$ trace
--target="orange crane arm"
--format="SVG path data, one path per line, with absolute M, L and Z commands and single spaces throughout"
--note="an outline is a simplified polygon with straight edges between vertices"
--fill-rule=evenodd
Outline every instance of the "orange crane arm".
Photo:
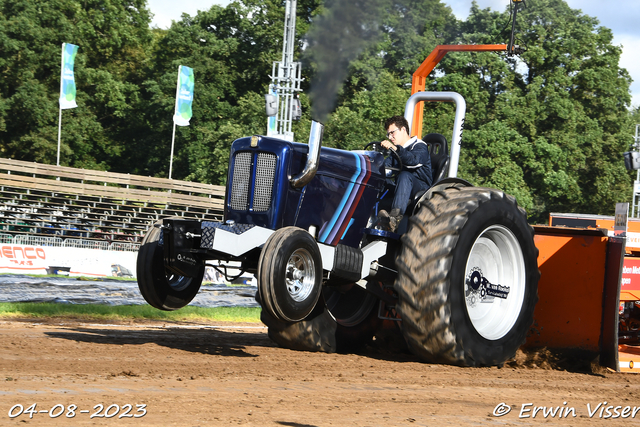
M 493 44 L 491 45 L 438 45 L 423 62 L 414 73 L 412 79 L 412 95 L 420 91 L 424 91 L 426 86 L 426 79 L 431 72 L 447 53 L 451 51 L 483 52 L 490 51 L 507 51 L 507 44 Z M 419 102 L 416 106 L 411 127 L 411 135 L 421 137 L 422 132 L 423 110 L 423 102 Z

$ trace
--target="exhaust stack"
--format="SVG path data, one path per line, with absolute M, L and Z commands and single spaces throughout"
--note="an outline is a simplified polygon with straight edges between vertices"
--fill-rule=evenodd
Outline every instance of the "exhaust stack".
M 293 187 L 298 188 L 304 187 L 307 184 L 312 180 L 316 173 L 319 165 L 319 158 L 322 141 L 324 125 L 316 121 L 312 121 L 309 142 L 309 151 L 306 164 L 304 170 L 296 176 L 291 178 L 290 182 Z

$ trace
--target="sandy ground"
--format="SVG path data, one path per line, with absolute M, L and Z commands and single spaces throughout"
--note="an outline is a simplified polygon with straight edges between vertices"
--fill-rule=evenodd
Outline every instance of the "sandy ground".
M 82 323 L 75 321 L 0 320 L 0 425 L 99 425 L 206 426 L 229 425 L 309 427 L 318 426 L 546 425 L 640 425 L 640 376 L 602 371 L 576 372 L 511 365 L 500 368 L 464 368 L 420 363 L 412 355 L 390 353 L 374 346 L 357 355 L 306 353 L 278 348 L 268 339 L 265 328 L 258 324 L 194 324 L 154 322 L 115 324 Z M 560 407 L 553 416 L 540 409 L 533 418 L 535 407 L 548 411 Z

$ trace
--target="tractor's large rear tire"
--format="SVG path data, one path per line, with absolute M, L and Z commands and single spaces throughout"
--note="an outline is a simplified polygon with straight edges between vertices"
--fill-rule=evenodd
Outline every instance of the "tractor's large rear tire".
M 362 349 L 366 344 L 370 343 L 380 323 L 377 313 L 378 300 L 359 286 L 354 284 L 338 288 L 325 287 L 322 292 L 322 296 L 313 310 L 305 319 L 297 322 L 288 322 L 275 319 L 264 307 L 261 314 L 261 321 L 268 326 L 268 334 L 271 339 L 282 347 L 296 350 L 348 353 L 356 352 Z
M 145 300 L 152 306 L 160 310 L 171 311 L 184 307 L 191 302 L 199 290 L 204 276 L 205 268 L 204 263 L 195 277 L 187 277 L 178 275 L 166 269 L 164 265 L 163 252 L 163 247 L 159 245 L 161 220 L 149 229 L 143 240 L 137 258 L 137 280 L 140 291 Z
M 409 229 L 402 239 L 403 249 L 397 260 L 398 274 L 395 287 L 399 295 L 398 310 L 402 318 L 403 335 L 412 351 L 426 362 L 453 364 L 463 366 L 485 366 L 500 365 L 514 356 L 516 351 L 524 342 L 533 320 L 533 313 L 536 302 L 539 273 L 537 266 L 537 249 L 534 244 L 532 227 L 527 224 L 525 211 L 517 206 L 515 198 L 493 189 L 444 184 L 434 188 L 429 199 L 424 201 L 417 214 L 410 218 Z

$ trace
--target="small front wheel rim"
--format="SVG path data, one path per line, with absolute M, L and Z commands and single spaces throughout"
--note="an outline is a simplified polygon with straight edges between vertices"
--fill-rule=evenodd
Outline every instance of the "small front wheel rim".
M 494 225 L 484 230 L 478 237 L 472 247 L 466 264 L 464 290 L 465 304 L 470 321 L 477 332 L 487 340 L 497 340 L 504 337 L 514 326 L 520 315 L 524 300 L 526 284 L 525 261 L 519 241 L 512 231 L 501 225 Z
M 190 285 L 193 279 L 189 277 L 179 275 L 166 271 L 167 282 L 170 287 L 175 291 L 179 292 L 187 289 Z
M 289 296 L 296 302 L 302 302 L 308 299 L 314 289 L 316 280 L 316 275 L 314 263 L 311 253 L 306 248 L 299 248 L 292 253 L 287 262 L 285 276 L 286 286 Z

